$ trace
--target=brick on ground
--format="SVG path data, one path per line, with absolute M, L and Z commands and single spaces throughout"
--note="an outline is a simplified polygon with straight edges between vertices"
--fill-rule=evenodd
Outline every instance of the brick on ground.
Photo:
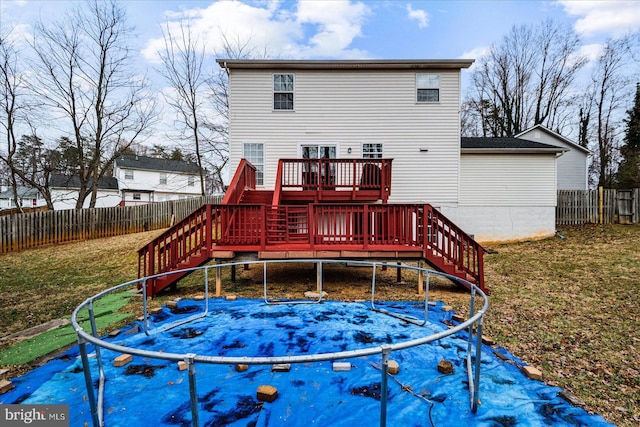
M 14 384 L 10 381 L 6 380 L 0 380 L 0 394 L 3 394 L 9 391 L 14 388 Z
M 260 385 L 257 390 L 257 398 L 259 401 L 270 402 L 274 402 L 277 397 L 277 390 L 275 387 L 268 385 Z
M 541 381 L 542 379 L 542 372 L 536 368 L 528 365 L 529 366 L 525 366 L 519 367 L 522 371 L 529 379 Z
M 450 375 L 448 374 L 453 374 L 454 371 L 453 366 L 451 362 L 446 360 L 441 360 L 438 364 L 437 368 L 440 373 Z
M 114 366 L 116 367 L 120 367 L 125 365 L 131 362 L 132 360 L 132 355 L 128 354 L 122 354 L 115 358 L 114 362 Z

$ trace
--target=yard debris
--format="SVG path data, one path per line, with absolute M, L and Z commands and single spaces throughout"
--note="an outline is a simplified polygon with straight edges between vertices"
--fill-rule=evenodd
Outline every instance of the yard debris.
M 179 361 L 177 365 L 179 371 L 183 371 L 188 369 L 188 364 L 184 361 Z
M 483 343 L 490 346 L 496 344 L 495 340 L 489 336 L 483 334 L 482 337 L 482 343 Z
M 393 360 L 389 360 L 388 363 L 388 373 L 394 375 L 399 373 L 399 366 L 398 362 Z
M 565 390 L 561 390 L 558 395 L 574 406 L 584 407 L 585 406 L 585 402 L 578 398 L 577 396 L 570 392 Z
M 290 370 L 290 364 L 274 364 L 272 367 L 271 371 L 274 372 L 289 372 Z
M 346 371 L 350 371 L 351 369 L 351 363 L 349 362 L 333 362 L 333 371 L 340 372 Z
M 236 364 L 235 367 L 236 372 L 243 372 L 248 370 L 249 366 L 246 364 Z
M 305 298 L 316 299 L 320 298 L 320 294 L 317 292 L 310 291 L 306 291 L 304 294 L 304 296 Z M 327 292 L 323 291 L 322 292 L 322 298 L 327 298 L 328 296 Z

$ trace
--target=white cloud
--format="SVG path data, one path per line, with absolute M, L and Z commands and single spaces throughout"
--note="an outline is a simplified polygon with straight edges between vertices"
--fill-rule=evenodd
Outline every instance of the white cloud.
M 594 44 L 582 45 L 579 51 L 579 56 L 586 57 L 589 62 L 596 60 L 600 55 L 603 51 L 604 45 L 599 43 Z
M 474 59 L 475 61 L 467 71 L 473 72 L 480 59 L 488 54 L 490 50 L 490 46 L 481 46 L 473 48 L 469 51 L 464 52 L 458 59 Z
M 640 30 L 640 3 L 636 0 L 615 0 L 593 1 L 558 0 L 567 14 L 580 17 L 574 24 L 575 31 L 584 36 L 590 36 L 597 33 L 602 33 L 613 36 L 619 36 L 629 31 L 636 31 Z
M 423 10 L 411 8 L 413 7 L 409 3 L 406 7 L 409 19 L 418 21 L 419 28 L 427 28 L 429 21 L 429 16 L 427 12 Z
M 324 2 L 316 1 L 300 1 L 290 9 L 283 8 L 286 4 L 276 1 L 245 3 L 235 0 L 229 1 L 217 1 L 205 8 L 184 9 L 180 11 L 170 11 L 165 14 L 169 27 L 173 34 L 177 34 L 180 19 L 188 20 L 193 34 L 206 42 L 208 54 L 221 54 L 224 42 L 222 35 L 231 40 L 237 40 L 241 43 L 249 43 L 249 48 L 261 52 L 268 49 L 270 56 L 300 58 L 327 57 L 345 58 L 366 56 L 365 52 L 350 48 L 355 38 L 362 35 L 361 28 L 370 9 L 361 2 L 341 1 Z M 160 38 L 149 40 L 143 52 L 146 59 L 157 63 L 157 50 L 164 48 L 164 41 Z

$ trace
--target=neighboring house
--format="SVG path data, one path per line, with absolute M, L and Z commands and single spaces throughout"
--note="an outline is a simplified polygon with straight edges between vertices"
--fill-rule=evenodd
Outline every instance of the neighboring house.
M 17 189 L 18 197 L 20 206 L 24 208 L 31 208 L 35 207 L 46 206 L 46 202 L 38 190 L 33 188 L 23 186 L 19 186 Z M 13 187 L 6 187 L 2 186 L 0 193 L 0 209 L 8 209 L 17 207 L 14 197 Z
M 588 159 L 591 151 L 573 142 L 559 134 L 548 129 L 541 125 L 537 125 L 516 135 L 516 138 L 524 139 L 560 147 L 566 150 L 562 156 L 558 159 L 558 171 L 557 190 L 588 190 Z
M 556 156 L 565 150 L 541 144 L 525 149 L 516 145 L 486 152 L 461 151 L 460 124 L 460 90 L 461 70 L 470 66 L 474 60 L 240 60 L 218 59 L 219 65 L 227 70 L 229 77 L 229 170 L 235 171 L 243 157 L 257 167 L 257 187 L 273 190 L 279 159 L 308 158 L 393 158 L 390 203 L 431 204 L 482 242 L 510 241 L 549 236 L 555 234 Z
M 558 147 L 517 138 L 463 138 L 461 142 L 460 187 L 459 204 L 455 220 L 457 224 L 483 242 L 495 242 L 547 237 L 555 233 L 555 210 L 557 198 L 556 179 L 557 158 L 566 150 Z
M 133 205 L 182 199 L 192 197 L 197 197 L 201 196 L 201 190 L 198 166 L 195 163 L 133 155 L 122 155 L 114 162 L 114 176 L 118 183 L 122 201 L 124 205 Z
M 49 185 L 53 204 L 55 210 L 75 209 L 78 197 L 78 190 L 80 187 L 80 182 L 77 176 L 71 176 L 60 174 L 52 174 Z M 120 193 L 118 189 L 118 183 L 116 179 L 111 177 L 104 177 L 99 182 L 95 207 L 98 208 L 117 206 L 121 200 Z M 83 207 L 88 208 L 92 197 L 88 195 L 84 202 Z

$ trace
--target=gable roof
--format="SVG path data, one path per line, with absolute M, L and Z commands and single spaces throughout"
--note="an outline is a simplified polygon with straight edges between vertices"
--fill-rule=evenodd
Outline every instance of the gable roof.
M 134 155 L 120 155 L 115 161 L 116 167 L 127 169 L 145 170 L 192 174 L 197 174 L 199 171 L 197 164 L 190 162 L 142 156 Z
M 447 59 L 387 60 L 261 60 L 239 59 L 223 59 L 215 59 L 221 68 L 230 69 L 276 69 L 287 70 L 291 69 L 354 70 L 409 70 L 432 69 L 456 69 L 469 68 L 473 63 L 474 59 Z
M 587 154 L 593 154 L 590 150 L 582 146 L 551 130 L 547 128 L 541 124 L 538 124 L 514 136 L 519 139 L 521 136 L 530 132 L 537 129 L 543 131 L 556 138 L 571 146 L 571 148 L 574 148 Z
M 567 149 L 547 144 L 540 143 L 520 138 L 512 137 L 461 137 L 461 153 L 506 153 L 515 154 L 536 153 L 562 153 L 568 151 Z
M 80 181 L 77 175 L 52 174 L 50 178 L 49 187 L 52 188 L 64 188 L 75 189 L 80 188 Z M 118 182 L 116 178 L 112 177 L 103 177 L 98 184 L 98 189 L 107 190 L 118 190 Z M 87 186 L 91 186 L 92 182 L 91 178 Z

